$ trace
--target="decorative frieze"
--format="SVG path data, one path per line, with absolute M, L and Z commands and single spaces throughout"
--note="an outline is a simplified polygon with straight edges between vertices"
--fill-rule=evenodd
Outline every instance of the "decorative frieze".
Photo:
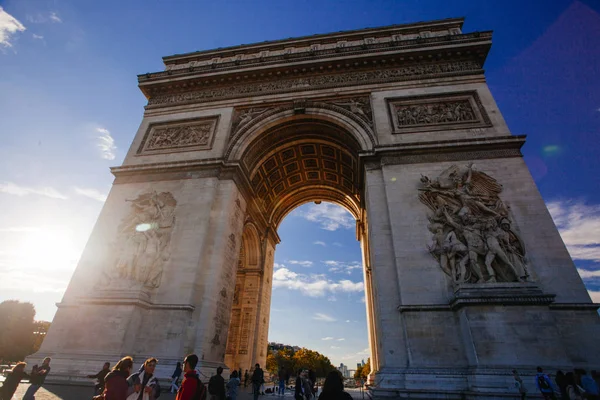
M 204 102 L 224 99 L 301 91 L 365 84 L 383 83 L 414 79 L 416 78 L 423 79 L 430 77 L 438 77 L 456 73 L 481 72 L 481 64 L 470 59 L 469 61 L 454 61 L 435 63 L 421 63 L 386 69 L 380 68 L 372 70 L 332 74 L 317 75 L 274 80 L 243 84 L 239 83 L 226 86 L 172 94 L 165 94 L 153 95 L 148 102 L 148 106 L 171 105 L 190 102 Z
M 138 150 L 138 154 L 158 153 L 167 151 L 207 150 L 211 148 L 218 120 L 217 117 L 207 119 L 181 122 L 169 124 L 153 125 L 150 126 Z
M 436 95 L 416 96 L 388 99 L 388 106 L 395 133 L 410 133 L 426 131 L 458 129 L 470 129 L 487 127 L 491 126 L 491 122 L 484 108 L 476 91 Z

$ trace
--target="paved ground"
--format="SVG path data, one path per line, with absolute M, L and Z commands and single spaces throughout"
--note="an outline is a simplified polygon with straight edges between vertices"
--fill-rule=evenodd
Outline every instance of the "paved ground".
M 93 386 L 68 386 L 47 384 L 39 390 L 36 395 L 36 400 L 91 400 L 93 393 Z M 268 394 L 259 397 L 259 400 L 274 400 L 283 398 L 287 400 L 293 399 L 293 392 L 286 391 L 285 396 L 279 396 Z M 29 385 L 28 383 L 22 383 L 13 397 L 13 400 L 21 400 Z M 349 389 L 349 391 L 356 400 L 362 400 L 363 397 L 358 389 Z M 238 397 L 239 400 L 252 400 L 252 395 L 246 390 L 241 393 Z M 176 396 L 169 393 L 163 392 L 160 397 L 160 400 L 173 400 Z M 364 398 L 367 399 L 366 393 Z

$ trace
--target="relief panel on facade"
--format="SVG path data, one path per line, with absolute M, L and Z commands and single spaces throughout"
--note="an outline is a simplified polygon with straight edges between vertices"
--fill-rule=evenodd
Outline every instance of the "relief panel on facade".
M 459 93 L 430 96 L 417 96 L 402 98 L 388 99 L 389 111 L 395 133 L 408 133 L 437 130 L 464 129 L 479 128 L 491 126 L 491 122 L 476 92 Z
M 419 198 L 433 213 L 429 218 L 428 227 L 432 234 L 432 244 L 428 246 L 429 252 L 439 263 L 442 270 L 456 283 L 511 282 L 527 281 L 529 277 L 524 243 L 513 228 L 507 207 L 499 196 L 503 188 L 495 179 L 484 173 L 476 170 L 470 165 L 460 167 L 454 165 L 445 170 L 434 180 L 422 175 Z
M 238 354 L 247 354 L 249 346 L 250 333 L 252 326 L 253 312 L 253 308 L 244 308 L 243 311 L 242 321 L 240 333 L 239 344 L 239 349 Z
M 176 123 L 160 124 L 154 124 L 150 126 L 138 150 L 138 154 L 150 154 L 164 152 L 180 151 L 203 150 L 207 150 L 211 149 L 218 121 L 217 117 Z
M 117 234 L 113 243 L 114 252 L 117 256 L 113 264 L 106 269 L 98 283 L 99 288 L 121 289 L 142 288 L 152 289 L 159 287 L 161 283 L 164 265 L 170 256 L 170 248 L 171 234 L 176 221 L 175 212 L 177 202 L 170 192 L 160 192 L 153 191 L 139 195 L 136 199 L 127 200 L 130 205 L 130 211 L 118 227 Z

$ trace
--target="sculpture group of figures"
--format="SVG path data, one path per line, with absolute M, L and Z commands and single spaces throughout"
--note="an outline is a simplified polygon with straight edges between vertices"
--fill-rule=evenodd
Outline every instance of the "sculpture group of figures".
M 529 277 L 524 244 L 516 232 L 512 229 L 508 209 L 499 197 L 502 187 L 496 180 L 484 173 L 473 169 L 473 164 L 464 167 L 452 166 L 441 173 L 439 177 L 433 180 L 425 176 L 421 177 L 420 200 L 433 211 L 428 228 L 433 233 L 433 241 L 429 248 L 430 253 L 438 260 L 443 271 L 456 283 L 509 282 L 518 282 L 527 281 Z
M 139 196 L 131 201 L 131 211 L 119 226 L 117 239 L 115 244 L 117 257 L 116 262 L 104 273 L 104 279 L 100 281 L 100 286 L 123 287 L 131 288 L 136 285 L 148 288 L 155 288 L 160 285 L 164 266 L 170 255 L 170 246 L 171 232 L 175 222 L 175 208 L 177 203 L 172 194 L 167 192 L 158 193 L 154 191 Z
M 460 100 L 462 101 L 442 102 L 423 104 L 417 104 L 402 106 L 396 106 L 397 121 L 399 126 L 416 125 L 422 125 L 448 123 L 467 121 L 473 121 L 477 119 L 468 100 Z

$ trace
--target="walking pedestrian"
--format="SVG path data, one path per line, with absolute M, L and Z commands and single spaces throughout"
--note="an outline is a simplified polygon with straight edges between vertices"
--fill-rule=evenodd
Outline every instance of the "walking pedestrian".
M 255 364 L 255 368 L 251 378 L 253 389 L 253 395 L 254 400 L 257 400 L 259 395 L 260 395 L 260 391 L 261 387 L 264 382 L 264 373 L 259 364 L 257 364 L 259 363 Z
M 11 400 L 19 384 L 23 378 L 26 378 L 30 376 L 25 372 L 26 362 L 18 362 L 8 373 L 3 385 L 0 389 L 0 400 Z
M 565 375 L 562 370 L 557 370 L 555 381 L 557 387 L 560 394 L 560 399 L 563 400 L 568 400 L 568 396 L 566 390 L 566 380 Z
M 525 400 L 527 397 L 527 391 L 523 383 L 523 381 L 519 374 L 517 370 L 513 370 L 513 376 L 515 383 L 515 387 L 519 393 L 521 397 L 521 400 Z
M 286 371 L 283 367 L 279 369 L 278 373 L 278 377 L 279 383 L 278 381 L 279 387 L 278 394 L 282 396 L 284 395 L 285 391 L 285 386 L 286 382 L 285 379 L 286 375 Z
M 247 386 L 248 381 L 250 376 L 249 375 L 248 369 L 247 371 L 246 369 L 244 376 L 244 388 L 248 387 Z
M 593 378 L 587 374 L 585 370 L 579 368 L 579 379 L 580 385 L 583 389 L 585 393 L 585 398 L 588 400 L 600 400 L 599 392 L 599 388 L 597 384 Z
M 172 375 L 172 380 L 170 388 L 170 393 L 174 393 L 177 392 L 178 388 L 178 384 L 182 371 L 181 362 L 177 362 L 176 368 L 175 369 Z
M 227 391 L 226 395 L 228 400 L 236 400 L 237 398 L 238 388 L 240 385 L 240 380 L 238 377 L 238 371 L 233 371 L 229 380 L 226 386 Z
M 538 389 L 544 398 L 546 400 L 557 400 L 555 394 L 555 389 L 550 379 L 547 375 L 543 373 L 543 369 L 541 367 L 537 367 L 537 373 L 535 378 L 535 382 Z
M 339 371 L 335 370 L 330 372 L 327 376 L 322 389 L 321 393 L 318 398 L 318 400 L 352 400 L 352 396 L 348 392 L 344 391 L 343 378 Z
M 299 369 L 297 373 L 297 374 L 294 391 L 294 396 L 295 400 L 304 400 L 304 394 L 302 378 L 303 370 Z
M 216 375 L 214 375 L 210 378 L 208 386 L 208 392 L 210 396 L 210 400 L 225 400 L 225 384 L 223 376 L 222 378 L 223 367 L 218 367 L 216 371 Z
M 149 358 L 144 363 L 142 372 L 138 372 L 131 375 L 127 380 L 130 387 L 133 387 L 134 391 L 127 398 L 127 400 L 154 400 L 160 396 L 160 386 L 158 380 L 154 374 L 155 369 L 158 362 L 157 358 Z
M 130 357 L 123 357 L 105 377 L 105 388 L 103 394 L 99 396 L 95 397 L 102 400 L 126 400 L 127 398 L 129 386 L 127 380 L 128 376 L 131 374 L 133 367 L 133 359 Z
M 103 393 L 105 384 L 105 379 L 106 375 L 110 372 L 110 363 L 106 362 L 103 366 L 102 370 L 97 373 L 98 374 L 92 375 L 87 375 L 87 377 L 92 379 L 96 379 L 97 381 L 94 388 L 94 395 L 97 395 Z
M 31 384 L 24 395 L 23 400 L 35 400 L 34 394 L 41 388 L 44 383 L 46 378 L 50 371 L 50 366 L 51 358 L 47 356 L 43 361 L 42 365 L 38 368 L 36 364 L 32 369 L 30 380 Z

